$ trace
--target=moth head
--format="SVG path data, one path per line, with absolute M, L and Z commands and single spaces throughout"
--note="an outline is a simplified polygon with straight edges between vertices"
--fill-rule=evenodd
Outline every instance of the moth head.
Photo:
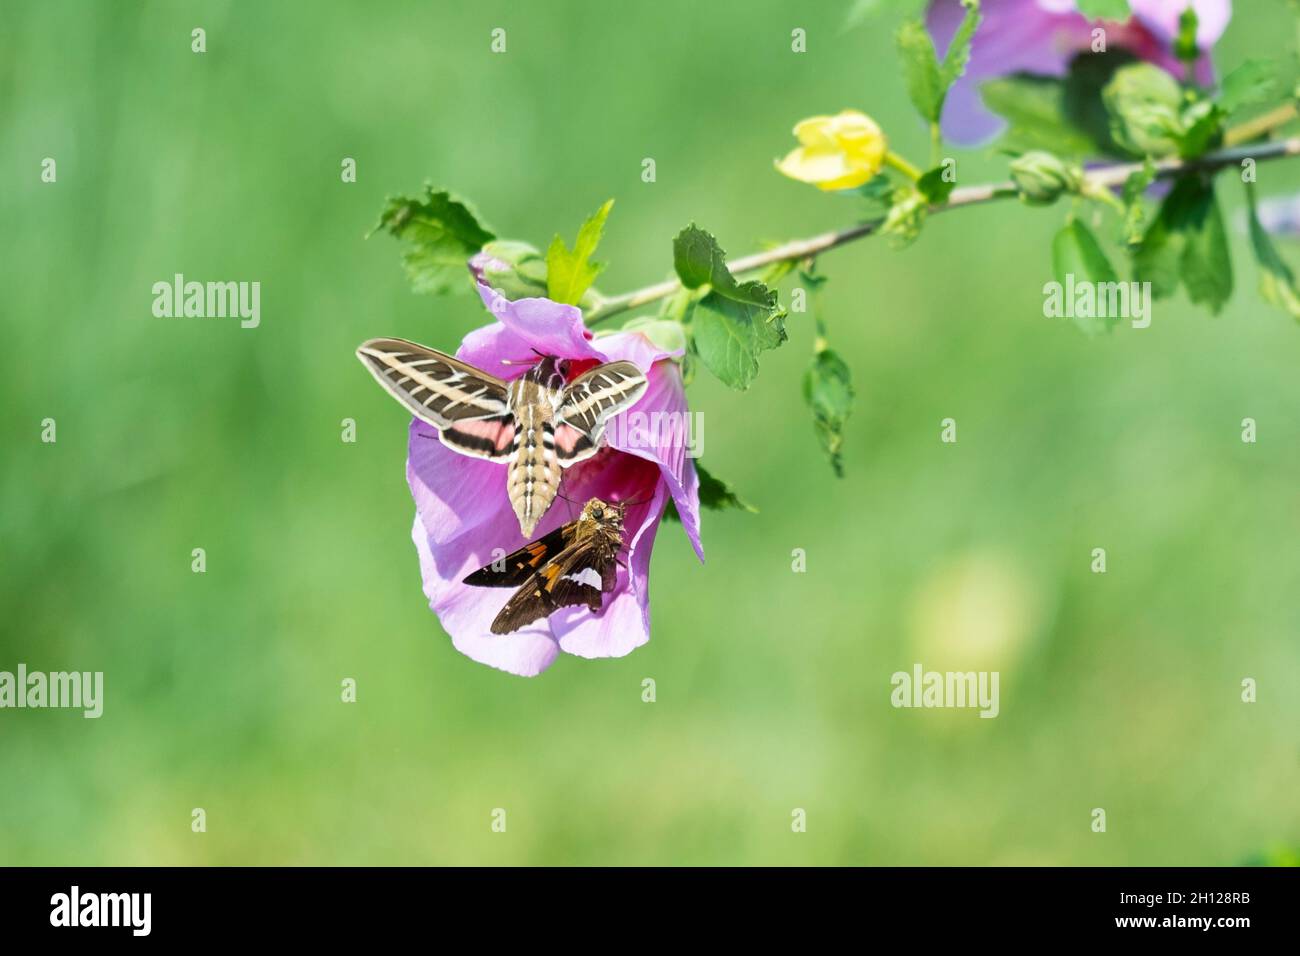
M 535 365 L 531 373 L 535 381 L 547 388 L 562 388 L 567 382 L 570 369 L 570 360 L 543 354 L 539 362 Z

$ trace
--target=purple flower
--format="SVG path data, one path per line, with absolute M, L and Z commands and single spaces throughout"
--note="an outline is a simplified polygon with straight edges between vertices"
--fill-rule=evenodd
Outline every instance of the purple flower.
M 984 80 L 1017 72 L 1062 76 L 1075 54 L 1091 49 L 1093 29 L 1098 25 L 1077 12 L 1074 0 L 985 0 L 981 7 L 984 18 L 973 39 L 971 56 L 965 75 L 956 82 L 947 97 L 943 117 L 944 134 L 957 143 L 972 145 L 988 140 L 1002 129 L 1004 122 L 984 107 L 977 88 Z M 1202 53 L 1195 66 L 1195 80 L 1205 86 L 1214 82 L 1208 52 L 1222 34 L 1231 16 L 1231 0 L 1130 0 L 1132 16 L 1126 23 L 1105 23 L 1107 50 L 1121 48 L 1182 78 L 1185 68 L 1171 52 L 1178 30 L 1178 20 L 1190 1 L 1198 15 L 1197 44 Z M 938 48 L 946 50 L 965 12 L 958 0 L 932 0 L 927 13 L 927 24 Z
M 455 647 L 472 659 L 514 674 L 533 676 L 548 668 L 561 651 L 587 658 L 624 656 L 649 640 L 648 570 L 652 546 L 668 499 L 672 498 L 689 539 L 702 561 L 699 527 L 698 481 L 682 429 L 658 427 L 662 421 L 684 421 L 688 406 L 675 353 L 664 352 L 639 332 L 620 332 L 595 338 L 584 326 L 580 309 L 541 298 L 507 299 L 481 282 L 477 288 L 497 321 L 468 333 L 456 354 L 460 359 L 508 380 L 523 374 L 538 352 L 573 360 L 575 375 L 600 362 L 630 360 L 647 375 L 648 389 L 638 403 L 606 424 L 606 446 L 593 457 L 566 470 L 560 491 L 577 505 L 557 499 L 533 533 L 534 540 L 570 520 L 590 497 L 632 502 L 625 519 L 625 563 L 599 614 L 582 607 L 566 608 L 508 635 L 492 635 L 489 625 L 512 591 L 464 585 L 464 576 L 525 544 L 506 493 L 505 465 L 458 454 L 442 444 L 431 427 L 417 419 L 411 422 L 407 474 L 417 511 L 413 532 L 427 598 Z

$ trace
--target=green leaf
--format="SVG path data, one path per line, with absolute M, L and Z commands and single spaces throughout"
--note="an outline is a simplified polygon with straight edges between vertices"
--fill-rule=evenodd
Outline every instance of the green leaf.
M 1246 185 L 1248 205 L 1250 239 L 1256 260 L 1260 268 L 1259 289 L 1261 297 L 1268 303 L 1284 310 L 1293 318 L 1300 319 L 1300 293 L 1297 289 L 1294 274 L 1288 265 L 1278 253 L 1269 235 L 1258 220 L 1253 183 Z
M 966 10 L 962 21 L 949 45 L 939 69 L 942 92 L 940 106 L 941 113 L 944 98 L 954 82 L 963 75 L 970 58 L 972 39 L 982 19 L 979 10 L 979 0 L 962 0 Z
M 1076 7 L 1079 13 L 1089 20 L 1106 20 L 1120 22 L 1127 20 L 1130 15 L 1130 10 L 1128 0 L 1077 0 Z
M 1200 100 L 1184 106 L 1180 116 L 1184 131 L 1179 140 L 1178 150 L 1180 157 L 1187 159 L 1194 158 L 1221 144 L 1224 114 L 1217 105 L 1207 100 Z
M 863 218 L 868 221 L 884 219 L 893 204 L 896 187 L 894 182 L 889 176 L 882 173 L 877 175 L 856 190 L 866 200 Z
M 694 459 L 694 465 L 699 481 L 699 497 L 701 506 L 716 510 L 738 509 L 757 514 L 757 509 L 741 498 L 734 490 L 730 484 L 715 477 L 704 469 L 699 459 Z
M 441 294 L 453 291 L 471 291 L 473 287 L 466 261 L 496 236 L 481 222 L 477 213 L 470 204 L 446 190 L 435 189 L 431 184 L 426 184 L 422 194 L 416 197 L 388 197 L 378 222 L 369 235 L 384 230 L 408 245 L 402 260 L 415 292 Z
M 1212 181 L 1196 173 L 1179 178 L 1163 202 L 1159 213 L 1150 226 L 1134 254 L 1134 269 L 1137 280 L 1151 282 L 1155 298 L 1170 296 L 1182 283 L 1192 303 L 1204 303 L 1216 314 L 1231 295 L 1233 283 L 1230 257 L 1225 228 L 1215 197 Z
M 602 235 L 604 225 L 614 201 L 610 198 L 580 227 L 573 249 L 569 250 L 561 236 L 556 234 L 546 254 L 548 297 L 553 301 L 566 304 L 578 304 L 604 266 L 591 261 Z
M 674 265 L 680 279 L 688 289 L 702 290 L 705 294 L 695 304 L 691 319 L 692 345 L 701 362 L 719 379 L 733 388 L 747 389 L 757 374 L 759 353 L 776 347 L 785 341 L 784 312 L 778 305 L 776 292 L 759 280 L 738 282 L 726 266 L 725 253 L 709 233 L 691 224 L 674 239 Z
M 1082 157 L 1096 152 L 1094 140 L 1070 121 L 1065 109 L 1066 87 L 1060 79 L 1019 73 L 985 82 L 979 90 L 986 107 L 1008 121 L 1008 129 L 1001 144 L 1016 151 L 1045 150 L 1071 157 Z
M 1017 152 L 1040 149 L 1077 159 L 1099 154 L 1127 157 L 1132 154 L 1115 142 L 1110 130 L 1110 117 L 1102 100 L 1102 91 L 1119 69 L 1135 61 L 1134 56 L 1121 48 L 1103 54 L 1081 53 L 1074 57 L 1064 78 L 1017 73 L 981 85 L 982 98 L 991 110 L 1008 120 L 1009 127 L 1003 146 Z
M 1064 288 L 1078 285 L 1069 279 L 1070 275 L 1098 286 L 1119 281 L 1118 276 L 1095 237 L 1082 220 L 1076 218 L 1068 222 L 1057 234 L 1052 243 L 1053 274 L 1056 280 Z M 1119 320 L 1119 315 L 1097 316 L 1076 316 L 1074 321 L 1087 335 L 1110 331 Z
M 1280 94 L 1282 90 L 1282 67 L 1277 61 L 1265 59 L 1248 59 L 1225 76 L 1222 81 L 1220 95 L 1217 101 L 1219 108 L 1226 114 L 1231 114 L 1243 108 L 1265 102 Z
M 911 101 L 923 118 L 933 125 L 939 122 L 948 89 L 964 72 L 969 59 L 972 38 L 980 22 L 978 0 L 963 0 L 965 14 L 947 50 L 942 62 L 938 60 L 933 42 L 923 22 L 919 19 L 908 19 L 903 22 L 896 35 L 896 45 L 903 63 L 904 77 Z
M 945 179 L 946 166 L 937 166 L 923 174 L 917 182 L 917 187 L 931 205 L 941 205 L 946 203 L 956 184 L 954 180 Z
M 941 113 L 945 91 L 933 43 L 923 22 L 917 19 L 903 21 L 896 35 L 896 45 L 902 60 L 905 84 L 912 103 L 924 119 L 931 123 L 937 123 Z
M 689 289 L 698 289 L 707 285 L 728 299 L 769 308 L 775 306 L 776 294 L 759 281 L 753 280 L 742 283 L 737 281 L 726 266 L 725 254 L 712 235 L 692 224 L 674 238 L 674 267 L 683 284 Z
M 692 344 L 703 365 L 725 384 L 740 390 L 748 389 L 757 375 L 759 355 L 782 344 L 788 338 L 784 326 L 785 311 L 775 306 L 775 292 L 771 306 L 760 306 L 725 297 L 715 289 L 707 294 L 696 304 L 692 320 Z
M 817 352 L 803 379 L 803 395 L 813 414 L 815 431 L 836 475 L 843 478 L 843 470 L 841 457 L 844 427 L 850 413 L 853 395 L 849 367 L 838 354 L 828 348 Z

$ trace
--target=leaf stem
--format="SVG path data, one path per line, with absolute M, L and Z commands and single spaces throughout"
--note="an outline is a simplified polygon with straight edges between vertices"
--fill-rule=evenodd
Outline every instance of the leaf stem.
M 877 222 L 867 222 L 801 239 L 797 239 L 733 261 L 728 265 L 733 274 L 747 273 L 781 262 L 814 259 L 823 253 L 876 232 Z M 1155 179 L 1168 179 L 1190 171 L 1200 170 L 1210 172 L 1252 159 L 1257 162 L 1300 156 L 1300 136 L 1256 144 L 1235 146 L 1192 159 L 1167 158 L 1154 163 Z M 619 295 L 600 299 L 586 315 L 586 323 L 590 326 L 623 312 L 665 298 L 681 288 L 680 281 L 673 279 Z M 957 188 L 950 195 L 947 202 L 930 208 L 931 215 L 948 210 L 1018 196 L 1018 191 L 1012 182 L 1000 182 Z M 1132 173 L 1143 168 L 1144 162 L 1128 162 L 1095 167 L 1085 173 L 1083 190 L 1095 198 L 1099 191 L 1121 186 Z M 1256 138 L 1297 115 L 1294 107 L 1285 112 L 1278 110 L 1266 129 L 1253 120 L 1249 138 Z M 1239 142 L 1244 138 L 1232 129 L 1225 140 Z

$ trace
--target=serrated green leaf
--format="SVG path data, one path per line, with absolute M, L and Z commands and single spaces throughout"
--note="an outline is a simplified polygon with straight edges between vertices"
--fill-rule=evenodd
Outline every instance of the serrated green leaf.
M 1297 289 L 1293 271 L 1278 253 L 1270 237 L 1259 221 L 1253 185 L 1248 183 L 1246 187 L 1248 203 L 1249 229 L 1252 247 L 1260 269 L 1259 290 L 1261 297 L 1268 303 L 1284 310 L 1293 318 L 1300 319 L 1300 293 Z
M 941 113 L 945 91 L 937 58 L 932 40 L 923 22 L 919 20 L 904 20 L 896 35 L 896 46 L 902 61 L 905 84 L 912 103 L 924 119 L 931 123 L 937 123 Z
M 757 374 L 759 353 L 776 347 L 785 341 L 784 312 L 777 304 L 777 293 L 761 281 L 738 282 L 726 266 L 725 253 L 709 233 L 691 224 L 674 239 L 674 266 L 685 288 L 706 292 L 695 304 L 691 316 L 692 345 L 702 364 L 727 385 L 740 389 L 748 388 Z
M 561 236 L 557 234 L 553 239 L 546 256 L 548 298 L 556 302 L 577 305 L 605 265 L 590 260 L 599 245 L 605 222 L 615 200 L 611 199 L 605 202 L 580 228 L 572 250 L 567 247 Z
M 1053 273 L 1056 280 L 1064 288 L 1077 286 L 1079 282 L 1071 280 L 1071 276 L 1094 284 L 1095 289 L 1106 283 L 1116 283 L 1120 279 L 1093 234 L 1081 220 L 1076 218 L 1066 224 L 1055 236 L 1052 246 Z M 1119 320 L 1119 315 L 1083 316 L 1076 314 L 1074 320 L 1081 330 L 1090 335 L 1109 331 Z
M 964 73 L 970 54 L 972 38 L 980 22 L 978 0 L 963 0 L 965 14 L 954 35 L 942 60 L 938 59 L 933 41 L 923 21 L 918 18 L 904 20 L 896 34 L 895 41 L 902 62 L 906 88 L 913 105 L 928 123 L 937 124 L 940 119 L 948 89 Z
M 415 292 L 439 294 L 454 291 L 471 291 L 473 287 L 466 261 L 496 236 L 484 225 L 471 205 L 450 192 L 426 184 L 421 195 L 414 197 L 388 197 L 377 223 L 369 234 L 384 230 L 408 245 L 402 261 Z
M 962 0 L 966 10 L 962 21 L 949 45 L 939 69 L 939 78 L 942 90 L 939 107 L 941 113 L 944 100 L 953 83 L 963 75 L 970 58 L 972 39 L 981 22 L 979 7 L 979 0 Z
M 829 349 L 822 349 L 815 356 L 803 379 L 803 396 L 813 414 L 815 431 L 836 475 L 843 478 L 842 456 L 843 430 L 850 413 L 854 394 L 849 367 L 838 354 Z
M 712 235 L 692 224 L 676 236 L 673 244 L 675 269 L 684 286 L 690 289 L 697 289 L 707 285 L 725 297 L 743 303 L 769 308 L 775 305 L 777 294 L 760 281 L 751 280 L 743 283 L 736 280 L 726 265 L 725 254 Z
M 1216 314 L 1231 295 L 1233 283 L 1230 257 L 1225 228 L 1215 197 L 1212 181 L 1196 173 L 1178 179 L 1134 253 L 1134 269 L 1137 280 L 1151 282 L 1153 297 L 1160 298 L 1171 295 L 1181 283 L 1193 303 L 1204 303 Z
M 726 385 L 741 390 L 748 389 L 757 375 L 759 355 L 782 344 L 788 338 L 784 328 L 784 311 L 773 307 L 755 305 L 728 298 L 713 290 L 697 302 L 692 317 L 692 343 L 701 363 Z

